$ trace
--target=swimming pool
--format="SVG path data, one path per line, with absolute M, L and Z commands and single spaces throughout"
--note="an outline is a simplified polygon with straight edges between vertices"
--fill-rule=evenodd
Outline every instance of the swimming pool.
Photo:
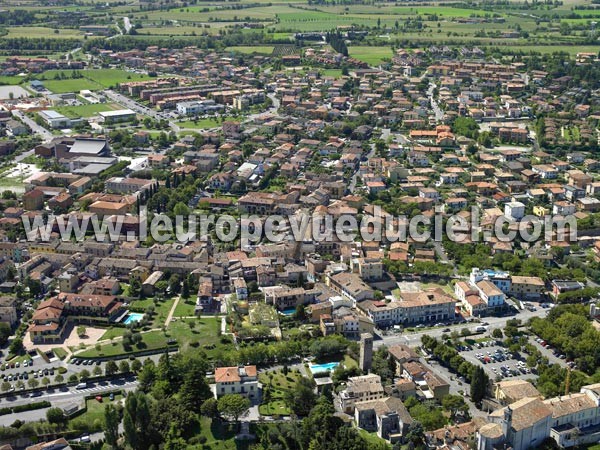
M 312 364 L 308 366 L 313 374 L 318 373 L 326 372 L 329 371 L 333 371 L 339 364 L 339 362 L 330 362 L 332 363 L 316 364 Z
M 295 314 L 296 313 L 296 309 L 294 308 L 289 308 L 281 311 L 282 314 L 286 316 L 291 316 Z
M 135 323 L 141 321 L 144 315 L 145 314 L 139 313 L 128 313 L 123 323 L 127 325 L 133 323 Z

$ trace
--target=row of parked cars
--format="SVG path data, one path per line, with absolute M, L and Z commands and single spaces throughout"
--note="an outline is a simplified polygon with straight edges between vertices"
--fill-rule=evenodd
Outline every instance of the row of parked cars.
M 32 359 L 30 360 L 25 360 L 21 365 L 21 362 L 15 362 L 11 363 L 7 362 L 1 365 L 0 366 L 0 370 L 4 371 L 4 370 L 16 368 L 24 367 L 34 366 L 33 365 L 33 361 Z
M 28 380 L 31 375 L 34 378 L 41 378 L 45 376 L 53 376 L 55 370 L 53 367 L 48 369 L 41 369 L 38 371 L 33 370 L 29 372 L 24 372 L 13 374 L 5 374 L 1 376 L 2 381 L 7 381 L 9 382 L 19 380 Z
M 75 358 L 74 358 L 70 360 L 71 365 L 72 364 L 79 365 L 100 365 L 102 361 L 98 360 L 87 360 Z

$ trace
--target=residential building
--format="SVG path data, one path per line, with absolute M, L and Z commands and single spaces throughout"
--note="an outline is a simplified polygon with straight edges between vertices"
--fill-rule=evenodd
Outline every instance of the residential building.
M 227 394 L 238 394 L 248 397 L 251 401 L 259 399 L 259 386 L 256 366 L 250 366 L 224 367 L 215 368 L 215 373 L 216 395 L 217 398 Z
M 347 382 L 346 388 L 339 393 L 338 398 L 341 410 L 353 415 L 356 403 L 381 399 L 385 397 L 385 393 L 380 376 L 373 374 L 354 377 L 350 377 Z
M 406 434 L 413 421 L 408 411 L 400 399 L 392 397 L 387 397 L 381 399 L 357 402 L 355 405 L 354 415 L 354 419 L 356 426 L 369 432 L 375 432 L 377 436 L 393 443 L 401 440 L 402 436 Z

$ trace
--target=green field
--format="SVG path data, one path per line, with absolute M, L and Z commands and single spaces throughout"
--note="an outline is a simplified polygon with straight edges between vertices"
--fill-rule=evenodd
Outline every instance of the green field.
M 82 117 L 87 118 L 96 115 L 100 112 L 122 109 L 122 106 L 114 103 L 99 103 L 97 104 L 90 104 L 75 106 L 64 106 L 53 108 L 58 112 L 69 118 L 77 118 Z
M 384 61 L 382 59 L 387 58 L 389 59 L 394 55 L 390 47 L 374 47 L 370 46 L 358 47 L 354 46 L 348 48 L 350 56 L 365 62 L 371 65 L 377 65 Z
M 185 121 L 177 122 L 177 125 L 182 128 L 195 129 L 208 129 L 218 127 L 222 124 L 215 119 L 211 118 L 204 119 L 200 119 L 196 121 L 191 120 Z
M 23 80 L 23 78 L 18 76 L 0 76 L 0 85 L 15 85 L 20 84 Z
M 83 39 L 83 33 L 78 30 L 70 29 L 57 29 L 42 27 L 10 27 L 8 30 L 8 34 L 3 37 L 8 38 L 21 38 L 26 37 L 26 38 L 71 39 Z M 55 32 L 56 29 L 59 33 Z
M 323 75 L 321 76 L 337 78 L 341 78 L 342 74 L 342 73 L 341 69 L 323 69 L 319 72 Z
M 78 92 L 82 90 L 101 90 L 102 86 L 97 83 L 84 78 L 78 79 L 54 80 L 42 81 L 46 88 L 54 93 Z
M 88 70 L 80 70 L 75 73 L 82 76 L 78 78 L 72 78 L 75 72 L 67 70 L 49 70 L 35 77 L 35 78 L 43 81 L 44 86 L 55 93 L 78 92 L 81 90 L 101 90 L 107 88 L 114 87 L 119 83 L 131 81 L 138 81 L 150 79 L 149 75 L 135 73 L 118 69 L 92 69 Z

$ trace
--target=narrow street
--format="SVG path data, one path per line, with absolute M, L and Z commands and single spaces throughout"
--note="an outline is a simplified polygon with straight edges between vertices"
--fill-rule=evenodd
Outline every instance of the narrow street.
M 435 84 L 431 83 L 430 84 L 427 91 L 427 95 L 429 99 L 431 107 L 434 113 L 437 122 L 441 122 L 442 121 L 444 117 L 444 113 L 440 108 L 437 102 L 434 98 L 434 90 L 435 90 L 437 86 Z

